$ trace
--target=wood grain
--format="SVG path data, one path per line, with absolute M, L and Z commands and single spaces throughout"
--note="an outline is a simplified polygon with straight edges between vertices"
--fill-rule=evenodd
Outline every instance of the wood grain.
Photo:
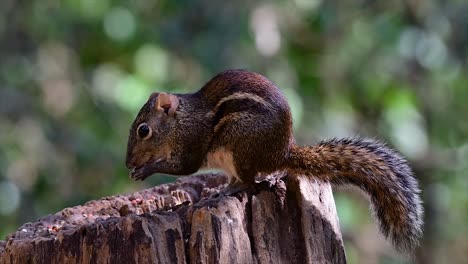
M 287 177 L 281 175 L 259 184 L 256 188 L 233 196 L 216 196 L 217 192 L 225 186 L 226 178 L 216 173 L 182 178 L 174 183 L 159 186 L 128 195 L 118 195 L 89 202 L 84 205 L 65 209 L 53 215 L 46 216 L 33 223 L 26 223 L 4 241 L 0 241 L 0 264 L 13 263 L 347 263 L 330 185 L 301 177 Z

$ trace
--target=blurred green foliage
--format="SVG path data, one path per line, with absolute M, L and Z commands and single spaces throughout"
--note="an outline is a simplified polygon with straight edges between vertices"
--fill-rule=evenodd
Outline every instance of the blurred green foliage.
M 426 211 L 425 237 L 416 258 L 419 263 L 461 263 L 468 258 L 468 105 L 468 3 L 464 1 L 344 1 L 332 0 L 258 1 L 128 1 L 106 0 L 22 1 L 2 0 L 0 6 L 0 235 L 4 237 L 23 223 L 70 206 L 103 196 L 133 191 L 172 180 L 169 176 L 154 176 L 143 183 L 136 183 L 128 179 L 124 161 L 127 133 L 134 116 L 152 91 L 190 92 L 197 90 L 216 73 L 229 68 L 244 68 L 262 73 L 278 84 L 289 98 L 295 121 L 295 132 L 300 144 L 311 144 L 325 137 L 362 135 L 384 139 L 408 156 L 421 182 Z M 350 263 L 399 263 L 404 261 L 377 232 L 362 195 L 351 192 L 338 192 L 335 196 Z

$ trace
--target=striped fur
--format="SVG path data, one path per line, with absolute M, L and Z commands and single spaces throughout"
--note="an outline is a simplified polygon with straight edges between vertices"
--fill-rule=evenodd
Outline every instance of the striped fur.
M 295 172 L 314 176 L 329 181 L 335 185 L 354 185 L 369 195 L 374 214 L 379 221 L 381 232 L 392 241 L 395 247 L 401 251 L 410 251 L 418 245 L 418 240 L 422 236 L 423 216 L 422 202 L 419 196 L 420 192 L 417 182 L 406 160 L 398 153 L 381 142 L 360 138 L 334 139 L 323 141 L 316 145 L 309 147 L 300 147 L 294 146 L 291 151 L 288 167 Z

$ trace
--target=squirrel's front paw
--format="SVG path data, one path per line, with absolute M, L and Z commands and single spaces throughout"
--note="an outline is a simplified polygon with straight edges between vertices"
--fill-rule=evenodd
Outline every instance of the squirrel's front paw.
M 141 180 L 142 181 L 148 177 L 144 171 L 144 167 L 139 167 L 137 168 L 133 168 L 129 173 L 129 177 L 134 180 L 137 181 Z

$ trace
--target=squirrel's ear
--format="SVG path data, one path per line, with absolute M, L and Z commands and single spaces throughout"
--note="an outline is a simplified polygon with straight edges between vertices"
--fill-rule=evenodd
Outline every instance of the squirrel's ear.
M 157 100 L 155 105 L 156 110 L 160 112 L 165 112 L 168 116 L 173 116 L 179 104 L 178 98 L 174 95 L 162 92 L 158 94 Z
M 148 99 L 148 101 L 152 101 L 156 98 L 158 98 L 156 97 L 160 94 L 157 92 L 153 92 Z

